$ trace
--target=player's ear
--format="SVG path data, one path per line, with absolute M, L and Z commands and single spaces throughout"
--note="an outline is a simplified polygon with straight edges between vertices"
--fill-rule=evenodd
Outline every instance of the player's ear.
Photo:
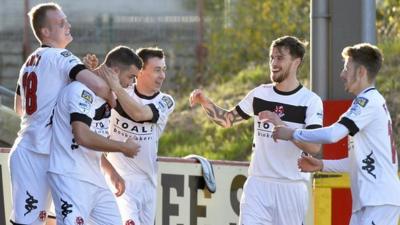
M 300 66 L 301 62 L 301 58 L 295 58 L 294 62 L 297 68 Z
M 358 73 L 360 77 L 366 77 L 364 78 L 368 79 L 368 72 L 365 66 L 361 65 L 357 68 L 357 73 Z
M 49 37 L 50 33 L 50 29 L 46 27 L 42 27 L 41 29 L 40 27 L 40 31 L 41 39 Z
M 113 66 L 112 69 L 115 73 L 119 74 L 121 70 L 118 66 Z

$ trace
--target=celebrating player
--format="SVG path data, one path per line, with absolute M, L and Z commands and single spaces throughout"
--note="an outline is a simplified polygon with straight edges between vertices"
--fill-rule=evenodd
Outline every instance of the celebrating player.
M 13 204 L 10 221 L 14 224 L 43 224 L 47 216 L 47 212 L 50 204 L 50 193 L 46 174 L 48 167 L 48 156 L 50 149 L 52 114 L 58 96 L 62 88 L 66 86 L 71 80 L 78 80 L 84 83 L 92 90 L 102 97 L 112 96 L 108 87 L 103 80 L 85 68 L 78 58 L 64 48 L 73 40 L 70 31 L 71 26 L 66 16 L 58 5 L 53 3 L 47 3 L 34 6 L 29 13 L 31 28 L 41 46 L 30 55 L 20 70 L 15 98 L 15 110 L 21 117 L 21 128 L 15 141 L 10 154 L 9 163 L 11 176 L 12 196 Z
M 345 90 L 356 96 L 350 108 L 340 117 L 339 121 L 330 126 L 310 131 L 301 129 L 296 130 L 286 127 L 276 127 L 273 138 L 288 140 L 297 140 L 316 143 L 333 143 L 349 135 L 349 157 L 338 160 L 319 160 L 311 157 L 305 156 L 299 160 L 299 167 L 304 171 L 311 172 L 315 171 L 342 172 L 349 172 L 351 179 L 352 204 L 352 213 L 350 225 L 366 225 L 374 224 L 397 225 L 400 213 L 400 183 L 397 173 L 398 167 L 397 156 L 393 136 L 391 119 L 385 99 L 374 86 L 376 78 L 383 61 L 382 53 L 377 47 L 365 43 L 347 47 L 341 52 L 345 61 L 343 70 L 340 75 L 344 82 Z
M 131 137 L 126 142 L 115 141 L 107 139 L 106 125 L 110 112 L 110 106 L 102 99 L 97 97 L 84 84 L 77 82 L 73 82 L 64 89 L 61 94 L 54 112 L 53 125 L 54 132 L 52 142 L 54 148 L 50 154 L 49 173 L 49 178 L 57 216 L 57 223 L 69 225 L 88 223 L 108 225 L 122 224 L 122 222 L 116 201 L 107 185 L 100 167 L 104 169 L 114 183 L 118 195 L 123 194 L 124 181 L 103 156 L 102 151 L 113 152 L 120 152 L 126 157 L 132 157 L 137 154 L 139 146 Z M 119 46 L 110 51 L 106 57 L 105 64 L 115 72 L 114 76 L 118 76 L 122 86 L 126 88 L 132 84 L 134 76 L 138 73 L 142 66 L 142 60 L 130 48 Z
M 117 201 L 120 209 L 124 224 L 149 225 L 153 225 L 155 220 L 157 175 L 158 171 L 157 160 L 158 142 L 167 122 L 168 117 L 175 107 L 174 99 L 169 95 L 159 92 L 166 75 L 166 70 L 165 57 L 163 51 L 158 48 L 143 48 L 136 52 L 143 61 L 144 65 L 142 69 L 138 74 L 134 85 L 126 89 L 123 88 L 118 80 L 115 76 L 106 76 L 105 78 L 117 97 L 117 107 L 111 111 L 111 115 L 109 132 L 111 140 L 123 140 L 128 137 L 133 137 L 140 144 L 140 151 L 136 157 L 132 159 L 124 157 L 121 153 L 111 153 L 107 156 L 111 163 L 122 176 L 126 183 L 126 191 Z
M 202 90 L 194 90 L 190 95 L 190 105 L 201 104 L 210 119 L 222 127 L 229 128 L 241 121 L 254 117 L 254 147 L 249 170 L 249 176 L 245 184 L 240 205 L 240 225 L 298 225 L 303 224 L 308 204 L 307 182 L 310 176 L 299 172 L 296 163 L 302 152 L 317 153 L 321 145 L 296 142 L 274 142 L 271 135 L 274 125 L 284 125 L 295 128 L 303 128 L 310 129 L 322 126 L 322 101 L 318 96 L 301 85 L 297 79 L 297 72 L 305 53 L 305 45 L 296 38 L 289 36 L 284 36 L 273 41 L 270 47 L 269 58 L 270 76 L 273 83 L 260 85 L 248 93 L 246 97 L 233 109 L 229 110 L 222 109 L 205 96 Z

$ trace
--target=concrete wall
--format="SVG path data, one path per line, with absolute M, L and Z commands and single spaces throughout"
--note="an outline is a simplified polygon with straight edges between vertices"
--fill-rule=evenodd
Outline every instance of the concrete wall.
M 17 136 L 17 133 L 19 129 L 20 124 L 20 120 L 16 113 L 8 107 L 4 106 L 0 104 L 0 147 L 11 147 L 12 144 Z
M 135 49 L 140 47 L 151 46 L 157 46 L 163 48 L 167 55 L 167 64 L 168 68 L 167 79 L 164 86 L 164 90 L 172 88 L 178 89 L 180 85 L 173 82 L 178 75 L 192 77 L 196 69 L 196 62 L 195 51 L 198 38 L 197 31 L 198 18 L 196 14 L 195 5 L 184 0 L 113 0 L 112 2 L 103 0 L 89 0 L 83 1 L 65 0 L 56 2 L 62 6 L 72 26 L 71 30 L 74 40 L 68 47 L 74 54 L 82 57 L 88 53 L 96 53 L 102 61 L 106 52 L 115 46 L 122 44 L 127 45 Z M 20 67 L 25 60 L 22 55 L 24 0 L 0 0 L 0 85 L 4 86 L 11 90 L 14 90 Z M 38 45 L 30 30 L 31 50 L 35 49 Z M 11 106 L 13 99 L 3 99 L 3 104 Z M 30 6 L 34 5 L 43 1 L 30 0 Z

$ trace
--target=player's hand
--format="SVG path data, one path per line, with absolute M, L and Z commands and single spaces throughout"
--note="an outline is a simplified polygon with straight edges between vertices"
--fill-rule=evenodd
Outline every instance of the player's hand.
M 110 180 L 112 184 L 115 188 L 116 189 L 115 196 L 118 197 L 122 195 L 125 191 L 125 180 L 114 170 L 112 174 L 110 176 Z
M 302 157 L 298 159 L 298 168 L 303 172 L 312 172 L 321 171 L 323 167 L 323 163 L 322 160 L 311 157 L 313 156 L 308 156 L 304 155 Z
M 291 140 L 293 139 L 292 134 L 293 136 L 294 129 L 288 127 L 284 125 L 278 125 L 273 128 L 272 136 L 275 142 L 277 142 L 278 139 L 285 140 Z
M 192 107 L 197 104 L 204 104 L 208 102 L 208 98 L 205 95 L 201 89 L 196 89 L 190 93 L 189 101 L 190 107 Z
M 140 150 L 140 145 L 132 138 L 128 138 L 123 145 L 123 147 L 121 151 L 126 157 L 128 157 L 132 158 L 137 155 Z
M 83 58 L 83 62 L 84 64 L 89 70 L 94 71 L 98 65 L 99 62 L 95 54 L 88 54 Z
M 99 74 L 107 83 L 111 89 L 111 90 L 115 91 L 116 89 L 121 88 L 121 86 L 118 74 L 111 68 L 103 64 L 104 65 L 101 65 L 99 70 Z
M 264 110 L 266 111 L 263 111 L 258 114 L 260 121 L 264 123 L 269 122 L 270 122 L 276 126 L 279 125 L 285 125 L 285 124 L 276 113 L 268 110 Z

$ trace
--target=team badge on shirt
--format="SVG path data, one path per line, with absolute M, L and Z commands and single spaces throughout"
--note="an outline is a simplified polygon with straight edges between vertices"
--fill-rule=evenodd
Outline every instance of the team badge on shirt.
M 357 99 L 356 97 L 355 103 L 361 106 L 361 107 L 365 107 L 367 104 L 369 100 L 366 98 L 362 97 L 358 97 Z
M 44 211 L 40 211 L 39 216 L 40 221 L 45 221 L 47 217 L 47 215 L 46 211 L 42 210 Z
M 68 50 L 61 52 L 61 55 L 65 57 L 68 57 L 72 55 L 73 54 L 69 51 Z
M 281 118 L 285 115 L 284 108 L 281 104 L 280 106 L 276 106 L 274 112 Z
M 75 220 L 76 225 L 84 225 L 84 219 L 82 217 L 78 216 L 77 218 L 76 216 L 76 222 Z
M 135 225 L 135 222 L 131 219 L 130 219 L 126 221 L 125 225 Z
M 91 103 L 93 103 L 93 98 L 92 93 L 91 95 L 88 91 L 84 90 L 83 89 L 81 96 L 81 97 Z

